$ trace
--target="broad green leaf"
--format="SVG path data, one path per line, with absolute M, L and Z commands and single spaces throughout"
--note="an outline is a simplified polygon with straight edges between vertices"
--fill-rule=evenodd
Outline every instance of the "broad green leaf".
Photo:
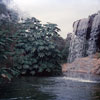
M 29 65 L 23 65 L 24 70 L 25 69 L 29 69 Z

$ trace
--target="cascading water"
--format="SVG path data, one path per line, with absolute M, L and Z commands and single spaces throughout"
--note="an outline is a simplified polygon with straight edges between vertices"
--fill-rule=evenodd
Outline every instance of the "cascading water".
M 99 42 L 100 38 L 100 12 L 96 13 L 98 14 L 94 14 L 90 16 L 87 18 L 79 20 L 75 22 L 74 21 L 73 28 L 73 33 L 72 33 L 70 45 L 69 52 L 68 62 L 72 62 L 77 58 L 79 58 L 94 54 L 95 52 L 96 54 L 96 51 L 100 49 L 100 46 L 98 42 Z
M 99 49 L 100 51 L 100 43 L 99 45 L 100 39 L 100 12 L 96 13 L 98 14 L 94 14 L 92 15 L 87 18 L 79 20 L 75 22 L 74 21 L 73 28 L 73 33 L 71 35 L 70 47 L 69 50 L 68 63 L 72 63 L 66 66 L 68 67 L 67 69 L 67 73 L 65 73 L 67 77 L 72 78 L 70 79 L 75 78 L 73 79 L 77 78 L 81 80 L 85 80 L 83 79 L 90 80 L 95 80 L 95 79 L 97 80 L 94 74 L 93 76 L 90 75 L 91 71 L 92 67 L 93 69 L 93 61 L 95 60 L 90 57 L 91 58 L 83 58 L 82 60 L 82 57 L 86 57 L 87 56 L 92 55 L 98 51 Z M 86 73 L 83 72 L 87 71 L 86 72 Z
M 97 46 L 97 41 L 99 37 L 100 39 L 100 37 L 97 36 L 100 34 L 100 13 L 98 13 L 95 17 L 93 21 L 92 27 L 90 35 L 89 43 L 88 47 L 89 45 L 88 52 L 87 50 L 88 55 L 90 55 L 94 53 L 96 53 L 97 49 L 99 49 Z
M 86 34 L 88 26 L 88 23 L 89 19 L 81 19 L 83 20 L 76 21 L 73 26 L 74 28 L 71 39 L 69 53 L 68 62 L 70 62 L 74 61 L 75 58 L 77 58 L 85 56 L 86 46 Z

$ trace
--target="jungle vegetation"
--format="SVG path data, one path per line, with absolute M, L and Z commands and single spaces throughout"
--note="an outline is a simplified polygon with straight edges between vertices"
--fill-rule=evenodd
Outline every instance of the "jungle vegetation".
M 49 23 L 45 24 L 43 24 L 37 19 L 33 17 L 32 18 L 20 19 L 18 18 L 18 14 L 15 12 L 7 9 L 5 5 L 4 4 L 0 4 L 5 10 L 4 13 L 2 9 L 0 9 L 0 15 L 3 14 L 6 16 L 9 14 L 9 17 L 6 17 L 0 18 L 0 77 L 6 78 L 10 80 L 14 77 L 18 76 L 19 75 L 31 75 L 42 76 L 47 75 L 45 76 L 57 75 L 61 75 L 62 72 L 61 67 L 61 63 L 63 63 L 67 62 L 68 46 L 66 46 L 66 40 L 61 37 L 59 33 L 60 30 L 56 24 Z

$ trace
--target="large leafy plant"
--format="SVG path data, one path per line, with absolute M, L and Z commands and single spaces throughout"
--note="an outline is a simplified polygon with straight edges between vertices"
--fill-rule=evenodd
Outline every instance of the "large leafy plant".
M 50 23 L 43 25 L 40 22 L 40 21 L 35 18 L 30 18 L 32 19 L 26 19 L 26 20 L 21 22 L 19 26 L 20 28 L 19 32 L 18 33 L 16 42 L 15 55 L 17 56 L 14 56 L 15 63 L 14 65 L 19 71 L 20 69 L 21 74 L 25 74 L 40 75 L 52 75 L 61 74 L 61 67 L 59 62 L 61 58 L 61 56 L 60 52 L 57 48 L 55 43 L 52 40 L 53 37 L 59 37 L 58 33 L 60 29 L 59 28 L 58 29 L 56 24 L 52 24 Z

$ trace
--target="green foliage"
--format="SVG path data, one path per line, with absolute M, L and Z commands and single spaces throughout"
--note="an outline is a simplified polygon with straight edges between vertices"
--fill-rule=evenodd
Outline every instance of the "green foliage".
M 56 24 L 50 24 L 50 23 L 43 25 L 40 22 L 40 21 L 35 18 L 31 18 L 33 19 L 28 19 L 24 21 L 20 24 L 20 28 L 19 33 L 17 36 L 16 46 L 15 50 L 15 54 L 14 59 L 16 64 L 14 65 L 15 67 L 16 68 L 20 70 L 22 74 L 26 74 L 39 75 L 39 74 L 44 75 L 50 74 L 51 75 L 57 74 L 61 74 L 61 67 L 59 61 L 60 63 L 61 58 L 61 54 L 59 50 L 58 50 L 56 45 L 52 40 L 53 37 L 59 37 L 58 33 L 59 29 Z
M 0 77 L 3 76 L 1 77 L 8 78 L 9 80 L 16 74 L 17 76 L 18 72 L 17 70 L 13 68 L 13 61 L 12 57 L 14 44 L 14 38 L 12 37 L 15 37 L 14 33 L 12 33 L 16 31 L 16 25 L 15 21 L 13 21 L 10 19 L 6 17 L 3 18 L 0 18 Z M 0 4 L 0 6 L 4 7 L 1 9 L 0 10 L 0 14 L 5 14 L 5 17 L 6 15 L 4 11 L 6 10 L 6 14 L 8 10 L 7 9 L 5 5 L 4 4 Z
M 50 23 L 45 24 L 41 24 L 40 21 L 35 18 L 28 19 L 19 21 L 18 23 L 18 14 L 14 11 L 10 9 L 7 8 L 5 4 L 1 3 L 0 6 L 0 16 L 1 14 L 0 21 L 0 76 L 7 78 L 8 78 L 10 81 L 12 77 L 15 76 L 19 75 L 20 73 L 24 75 L 28 74 L 35 75 L 57 75 L 61 74 L 61 68 L 60 64 L 63 57 L 64 59 L 62 52 L 64 48 L 65 47 L 61 45 L 65 42 L 60 42 L 64 40 L 59 36 L 58 32 L 61 30 L 56 26 L 58 25 Z
M 0 76 L 7 78 L 10 80 L 13 76 L 16 76 L 20 74 L 20 73 L 24 75 L 28 74 L 35 75 L 56 75 L 61 74 L 61 70 L 60 61 L 62 58 L 62 56 L 60 51 L 57 46 L 57 45 L 53 39 L 54 38 L 59 38 L 59 34 L 58 33 L 60 30 L 57 26 L 56 24 L 50 24 L 52 23 L 44 24 L 44 25 L 40 23 L 40 21 L 35 18 L 34 18 L 23 20 L 19 24 L 17 21 L 17 17 L 16 13 L 13 13 L 13 11 L 8 11 L 4 4 L 3 6 L 6 10 L 6 14 L 10 14 L 11 15 L 10 17 L 12 18 L 6 18 L 8 17 L 2 18 L 0 20 Z M 0 14 L 4 13 L 3 12 L 2 8 Z
M 9 78 L 7 79 L 11 80 L 12 76 L 16 74 L 17 76 L 17 71 L 15 71 L 14 68 L 13 70 L 11 66 L 14 64 L 12 64 L 12 60 L 11 56 L 13 52 L 11 49 L 13 40 L 11 36 L 11 35 L 8 30 L 1 30 L 0 28 L 0 75 L 5 78 Z M 3 26 L 1 25 L 0 25 L 1 27 Z
M 7 78 L 5 79 L 11 80 L 13 77 L 14 75 L 14 77 L 19 75 L 19 71 L 15 69 L 3 67 L 1 68 L 0 69 L 0 77 Z
M 62 62 L 60 63 L 67 63 L 67 61 L 69 53 L 70 42 L 67 38 L 65 42 L 65 47 L 63 49 L 61 53 L 62 53 Z

